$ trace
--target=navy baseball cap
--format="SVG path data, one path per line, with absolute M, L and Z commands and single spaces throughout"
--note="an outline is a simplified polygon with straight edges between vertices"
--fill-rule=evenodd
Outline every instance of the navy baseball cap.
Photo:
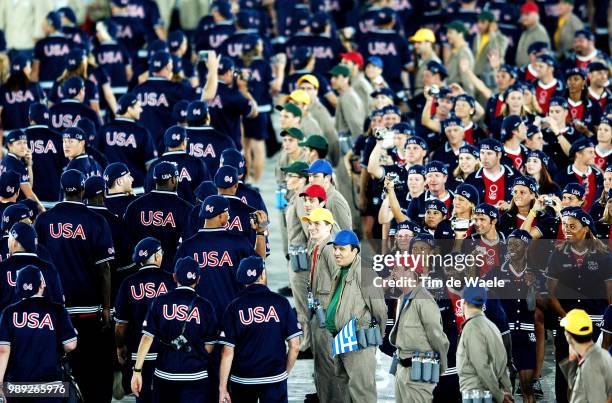
M 75 98 L 80 92 L 80 91 L 84 89 L 84 82 L 82 78 L 77 76 L 72 76 L 64 82 L 62 88 L 63 92 L 66 96 L 66 98 Z
M 44 279 L 41 270 L 37 267 L 33 265 L 28 265 L 17 271 L 16 288 L 16 294 L 22 298 L 28 298 L 38 293 L 40 287 L 43 283 Z
M 180 123 L 187 123 L 188 109 L 190 102 L 186 100 L 179 100 L 174 106 L 172 112 L 172 117 L 173 121 Z
M 133 263 L 144 263 L 152 256 L 157 252 L 162 249 L 161 244 L 159 240 L 153 237 L 147 237 L 138 242 L 133 251 L 132 258 Z
M 502 143 L 498 140 L 491 138 L 487 138 L 489 139 L 484 139 L 479 143 L 480 149 L 481 150 L 489 150 L 501 153 L 503 149 L 503 147 Z
M 428 146 L 426 141 L 420 137 L 418 136 L 413 135 L 413 136 L 409 138 L 406 142 L 406 146 L 412 144 L 417 145 L 423 149 L 424 151 L 428 151 Z
M 421 230 L 420 226 L 414 222 L 410 220 L 405 220 L 397 224 L 396 232 L 402 230 L 409 230 L 413 232 L 414 234 L 418 234 Z
M 178 169 L 176 164 L 168 161 L 163 161 L 154 167 L 153 176 L 155 180 L 167 180 L 174 177 L 178 177 Z
M 527 244 L 529 244 L 532 239 L 532 237 L 528 231 L 520 229 L 516 229 L 512 231 L 508 237 L 508 239 L 512 238 L 516 238 L 521 240 L 522 241 Z
M 567 69 L 565 73 L 565 75 L 566 79 L 567 79 L 572 76 L 580 76 L 583 80 L 587 80 L 586 79 L 587 74 L 585 70 L 577 67 L 572 67 L 574 68 Z
M 105 186 L 105 182 L 103 178 L 99 176 L 91 176 L 85 180 L 84 188 L 83 199 L 88 199 L 104 193 Z
M 293 66 L 304 66 L 307 62 L 313 55 L 312 48 L 304 46 L 300 46 L 295 49 L 291 58 Z
M 594 33 L 587 29 L 580 29 L 575 32 L 575 36 L 573 37 L 577 38 L 581 37 L 583 38 L 591 41 L 595 39 Z
M 83 59 L 85 56 L 84 51 L 79 48 L 75 48 L 70 51 L 65 57 L 66 69 L 72 71 L 78 68 L 82 63 Z
M 177 283 L 184 285 L 190 285 L 196 283 L 200 276 L 200 268 L 198 262 L 191 257 L 183 257 L 178 260 L 174 269 L 174 273 Z
M 587 68 L 589 72 L 598 71 L 606 71 L 610 70 L 606 63 L 604 63 L 600 61 L 594 61 L 590 63 L 589 63 L 587 67 Z
M 537 194 L 538 192 L 538 185 L 534 178 L 529 176 L 519 176 L 514 179 L 513 183 L 513 187 L 519 185 L 527 187 L 532 193 Z
M 236 274 L 236 278 L 239 283 L 245 285 L 250 284 L 254 282 L 258 279 L 265 268 L 265 261 L 259 256 L 250 256 L 241 260 L 238 268 Z
M 501 130 L 501 140 L 504 141 L 511 138 L 513 131 L 518 129 L 523 122 L 522 118 L 517 115 L 509 115 L 503 119 Z
M 371 56 L 367 58 L 366 63 L 366 67 L 368 64 L 372 64 L 377 67 L 383 69 L 384 67 L 384 63 L 382 59 L 378 56 Z
M 182 58 L 177 55 L 173 54 L 172 53 L 171 58 L 173 63 L 172 70 L 173 74 L 179 74 L 183 72 L 183 69 Z
M 410 241 L 409 248 L 409 253 L 413 253 L 412 252 L 413 247 L 416 242 L 423 242 L 427 244 L 434 249 L 436 240 L 433 235 L 432 235 L 428 233 L 419 233 L 414 236 Z
M 232 166 L 221 166 L 215 174 L 214 179 L 215 185 L 219 188 L 226 189 L 232 187 L 238 183 L 238 172 L 236 168 Z
M 384 87 L 376 90 L 371 93 L 370 96 L 375 98 L 376 97 L 380 95 L 386 96 L 387 97 L 393 99 L 395 96 L 394 92 L 389 88 L 388 87 Z
M 549 159 L 548 155 L 543 152 L 544 151 L 538 150 L 532 150 L 527 153 L 527 158 L 535 158 L 540 159 L 543 164 L 548 165 Z
M 526 133 L 527 138 L 531 139 L 534 135 L 540 133 L 540 128 L 537 126 L 531 123 L 527 123 L 527 135 Z
M 48 125 L 50 117 L 49 110 L 45 104 L 38 102 L 30 104 L 28 114 L 29 119 L 33 121 L 37 124 L 44 125 Z
M 258 16 L 256 11 L 252 9 L 245 8 L 240 10 L 236 15 L 236 21 L 239 26 L 243 29 L 250 29 L 257 28 L 258 24 Z
M 57 30 L 60 30 L 62 27 L 61 15 L 57 12 L 55 11 L 50 11 L 46 16 L 46 20 L 50 26 L 51 26 Z
M 455 97 L 454 100 L 455 103 L 459 101 L 463 101 L 469 104 L 470 107 L 473 108 L 475 107 L 475 103 L 476 103 L 475 99 L 471 96 L 467 94 L 463 93 L 465 94 L 460 94 Z
M 12 75 L 13 74 L 22 71 L 30 62 L 29 60 L 21 55 L 20 56 L 19 54 L 14 57 L 11 60 L 10 70 Z
M 224 0 L 216 0 L 211 4 L 210 9 L 210 13 L 217 11 L 222 17 L 226 19 L 232 19 L 231 5 L 230 3 Z
M 374 17 L 374 24 L 377 25 L 385 25 L 391 23 L 394 19 L 394 10 L 388 7 L 385 7 L 380 9 Z
M 462 294 L 462 298 L 467 302 L 474 305 L 479 306 L 484 305 L 487 301 L 487 291 L 485 287 L 467 285 L 469 286 L 464 287 Z
M 463 128 L 464 126 L 462 120 L 455 116 L 449 116 L 449 117 L 441 122 L 441 125 L 444 132 L 448 127 L 457 126 Z
M 408 173 L 408 175 L 416 174 L 425 177 L 426 173 L 426 170 L 424 166 L 422 165 L 417 164 L 412 166 L 407 169 Z
M 443 79 L 447 77 L 448 77 L 448 72 L 445 66 L 439 62 L 433 60 L 428 62 L 426 66 L 426 70 L 430 71 L 433 74 L 439 74 Z
M 194 195 L 198 200 L 203 201 L 209 196 L 218 194 L 217 186 L 211 181 L 204 181 L 199 184 L 194 191 Z
M 168 43 L 169 48 L 171 52 L 175 52 L 179 49 L 183 42 L 186 38 L 185 34 L 182 31 L 179 30 L 169 33 L 167 41 Z
M 165 131 L 164 138 L 164 143 L 167 148 L 176 147 L 182 144 L 185 139 L 186 139 L 187 135 L 185 128 L 181 126 L 176 125 L 172 126 Z
M 583 199 L 585 195 L 586 191 L 584 186 L 574 182 L 575 183 L 568 183 L 563 189 L 563 190 L 561 194 L 570 194 L 575 196 L 580 199 Z
M 172 60 L 171 56 L 168 52 L 164 51 L 159 51 L 154 53 L 149 59 L 149 70 L 151 73 L 155 73 L 159 72 L 167 66 Z
M 539 42 L 535 42 L 528 46 L 528 54 L 539 53 L 541 52 L 549 49 L 549 47 L 548 43 L 541 41 L 537 41 Z
M 235 66 L 235 65 L 232 59 L 226 56 L 222 56 L 220 60 L 218 68 L 218 72 L 219 74 L 223 74 L 229 70 L 233 70 Z
M 550 66 L 556 66 L 556 60 L 552 55 L 546 54 L 542 54 L 538 56 L 537 57 L 537 61 L 540 62 L 541 62 Z
M 108 165 L 104 171 L 103 178 L 105 182 L 107 188 L 111 188 L 114 184 L 116 180 L 130 173 L 128 166 L 124 163 L 120 162 L 115 162 Z
M 573 158 L 577 152 L 579 152 L 587 148 L 594 147 L 594 145 L 590 139 L 586 138 L 581 138 L 573 143 L 571 146 L 569 153 L 569 158 Z
M 312 17 L 311 25 L 313 33 L 319 33 L 323 32 L 325 28 L 330 22 L 330 17 L 326 12 L 320 11 L 321 12 L 316 12 Z
M 26 252 L 36 252 L 38 243 L 37 234 L 33 226 L 22 222 L 16 222 L 11 228 L 9 232 L 12 237 L 19 242 Z
M 499 69 L 498 71 L 503 72 L 505 72 L 511 76 L 511 77 L 516 78 L 518 77 L 518 70 L 516 67 L 509 64 L 502 64 Z
M 11 171 L 7 171 L 0 175 L 0 197 L 7 198 L 13 197 L 17 193 L 20 188 L 21 176 L 16 172 L 12 170 Z
M 84 189 L 85 177 L 82 172 L 75 169 L 68 169 L 61 175 L 60 182 L 61 187 L 64 192 L 71 193 L 77 192 Z
M 190 103 L 187 109 L 187 120 L 189 123 L 201 121 L 201 120 L 205 119 L 208 114 L 208 106 L 206 102 L 200 101 L 195 101 Z
M 21 130 L 19 129 L 14 129 L 16 130 L 12 130 L 5 136 L 5 140 L 6 144 L 11 144 L 17 141 L 26 140 L 27 142 L 27 137 L 25 133 Z
M 463 184 L 458 185 L 454 193 L 463 197 L 476 206 L 479 205 L 480 200 L 479 199 L 479 193 L 477 189 L 472 185 L 463 183 Z
M 558 96 L 555 96 L 550 99 L 549 104 L 549 108 L 555 106 L 559 106 L 567 110 L 569 107 L 568 103 L 566 98 Z
M 58 12 L 62 18 L 66 18 L 68 20 L 73 24 L 76 24 L 77 20 L 75 12 L 69 7 L 62 7 L 57 10 L 57 14 Z
M 561 217 L 572 217 L 576 219 L 582 223 L 582 225 L 589 227 L 593 232 L 595 223 L 592 217 L 581 208 L 579 207 L 568 207 L 561 210 Z
M 401 112 L 398 106 L 394 105 L 388 105 L 383 108 L 383 115 L 391 114 L 395 114 L 399 116 L 401 116 Z
M 1 228 L 2 232 L 8 231 L 14 224 L 28 218 L 32 219 L 33 214 L 29 207 L 24 204 L 20 203 L 15 203 L 17 204 L 12 204 L 7 207 L 2 214 L 2 219 Z
M 303 7 L 295 7 L 291 15 L 291 31 L 296 32 L 310 26 L 311 22 L 311 17 L 310 13 L 308 9 Z
M 438 211 L 439 212 L 446 216 L 448 212 L 448 210 L 444 202 L 438 199 L 430 199 L 425 202 L 425 211 L 430 210 Z
M 354 247 L 360 248 L 360 242 L 357 236 L 353 231 L 349 230 L 339 230 L 336 234 L 333 240 L 327 243 L 328 245 L 330 244 L 334 245 L 343 246 L 350 245 Z
M 470 154 L 476 158 L 480 158 L 479 149 L 470 144 L 465 144 L 459 148 L 459 154 Z
M 224 150 L 221 154 L 220 161 L 220 166 L 231 166 L 236 168 L 239 176 L 245 174 L 245 161 L 244 157 L 241 152 L 232 148 Z
M 255 49 L 260 39 L 257 35 L 247 35 L 246 37 L 245 35 L 242 45 L 242 51 L 245 53 L 249 52 L 254 49 Z
M 481 214 L 489 216 L 492 220 L 494 219 L 498 219 L 499 217 L 499 213 L 498 209 L 494 206 L 490 204 L 486 203 L 479 203 L 481 204 L 477 205 L 474 211 L 474 214 Z
M 78 121 L 78 122 L 76 127 L 80 129 L 84 132 L 86 137 L 86 141 L 92 141 L 95 139 L 96 135 L 96 129 L 95 125 L 91 119 L 84 117 Z
M 66 128 L 62 135 L 63 138 L 74 139 L 81 141 L 85 141 L 86 140 L 86 136 L 84 131 L 80 128 L 76 127 L 70 127 Z
M 441 173 L 445 175 L 448 175 L 448 169 L 447 165 L 439 161 L 434 160 L 426 164 L 425 167 L 426 174 L 431 173 Z
M 155 53 L 160 52 L 164 52 L 168 53 L 169 52 L 169 48 L 166 41 L 160 40 L 161 39 L 156 39 L 147 43 L 147 57 L 150 59 Z
M 228 200 L 224 197 L 216 194 L 212 194 L 205 198 L 201 205 L 200 210 L 199 217 L 202 219 L 208 219 L 213 218 L 229 210 L 229 204 Z
M 325 175 L 331 175 L 333 174 L 333 170 L 331 164 L 326 160 L 316 160 L 309 166 L 308 170 L 308 174 L 317 174 L 321 173 Z
M 137 96 L 131 93 L 128 93 L 123 95 L 119 98 L 118 103 L 117 114 L 126 114 L 129 108 L 134 106 L 139 101 Z

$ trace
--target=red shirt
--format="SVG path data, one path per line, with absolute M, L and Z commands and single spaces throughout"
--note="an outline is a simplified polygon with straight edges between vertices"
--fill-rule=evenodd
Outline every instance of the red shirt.
M 485 198 L 484 202 L 496 206 L 497 202 L 504 199 L 505 188 L 504 185 L 504 174 L 500 175 L 500 177 L 496 180 L 492 180 L 487 177 L 485 172 L 486 171 L 482 170 L 482 176 L 484 181 L 485 189 Z
M 479 243 L 479 248 L 483 248 L 484 250 L 483 256 L 484 260 L 484 264 L 480 269 L 480 278 L 484 277 L 488 272 L 495 268 L 499 267 L 501 263 L 500 257 L 501 253 L 500 242 L 495 243 L 497 244 L 492 245 L 485 242 L 481 239 Z
M 474 140 L 473 135 L 474 127 L 473 123 L 470 123 L 470 125 L 464 128 L 464 141 L 472 145 L 474 144 Z
M 589 55 L 585 56 L 576 55 L 576 60 L 575 58 L 576 63 L 575 65 L 576 67 L 586 71 L 589 63 L 590 64 L 595 59 L 597 55 L 597 51 L 595 51 Z
M 582 121 L 584 116 L 585 105 L 584 105 L 582 101 L 575 102 L 570 99 L 568 99 L 569 113 L 567 119 L 568 124 L 569 123 L 573 120 L 576 119 Z
M 557 80 L 553 79 L 550 83 L 545 85 L 539 80 L 537 81 L 536 86 L 536 100 L 542 110 L 543 114 L 547 114 L 548 112 L 550 99 L 551 99 L 556 90 Z
M 504 151 L 507 156 L 513 161 L 513 167 L 518 170 L 522 165 L 524 161 L 522 153 L 520 148 L 519 147 L 519 151 L 516 155 L 504 147 Z
M 607 91 L 604 90 L 601 95 L 599 95 L 595 94 L 589 87 L 589 97 L 593 102 L 597 102 L 602 110 L 605 110 L 607 103 L 608 96 L 607 95 Z
M 534 68 L 533 68 L 531 64 L 528 64 L 526 69 L 525 72 L 525 80 L 528 81 L 533 81 L 537 79 L 536 73 Z
M 462 307 L 462 300 L 461 295 L 453 292 L 447 288 L 446 290 L 450 301 L 453 307 L 453 311 L 455 315 L 455 320 L 457 327 L 458 332 L 461 333 L 462 325 L 465 320 L 465 318 Z
M 502 95 L 501 94 L 497 97 L 494 115 L 494 117 L 499 117 L 501 114 L 501 110 L 503 106 L 504 103 Z
M 607 160 L 610 154 L 610 152 L 607 153 L 609 154 L 604 155 L 599 151 L 597 147 L 595 147 L 595 159 L 594 161 L 595 165 L 603 171 L 605 170 L 607 164 Z
M 594 200 L 596 191 L 596 183 L 595 174 L 593 170 L 591 169 L 589 174 L 585 176 L 587 184 L 583 183 L 583 177 L 575 172 L 574 174 L 578 181 L 578 183 L 585 186 L 585 192 L 583 209 L 585 212 L 589 212 L 591 206 Z

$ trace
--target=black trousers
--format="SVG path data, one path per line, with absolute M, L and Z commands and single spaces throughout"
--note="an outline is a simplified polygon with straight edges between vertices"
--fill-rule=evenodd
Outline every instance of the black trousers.
M 207 379 L 192 381 L 168 381 L 154 376 L 153 381 L 153 403 L 206 403 L 210 401 L 209 396 L 209 384 Z

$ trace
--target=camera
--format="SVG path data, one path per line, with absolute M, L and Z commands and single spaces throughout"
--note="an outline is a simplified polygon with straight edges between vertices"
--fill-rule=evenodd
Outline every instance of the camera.
M 239 77 L 242 80 L 248 82 L 251 80 L 251 73 L 250 69 L 247 69 L 243 68 L 236 72 L 234 72 L 234 77 L 237 78 Z
M 392 183 L 393 183 L 394 187 L 400 184 L 400 178 L 398 174 L 394 172 L 391 172 L 387 174 L 387 176 Z
M 191 350 L 191 345 L 190 347 L 189 342 L 185 337 L 185 336 L 181 334 L 181 335 L 170 341 L 170 345 L 175 351 L 190 352 Z
M 439 94 L 440 92 L 439 86 L 433 85 L 429 88 L 428 93 L 428 95 L 431 96 L 435 96 Z
M 544 198 L 544 206 L 548 206 L 552 207 L 554 204 L 553 200 L 551 195 L 545 195 Z
M 256 225 L 259 226 L 259 220 L 257 215 L 256 212 L 253 212 L 249 213 L 249 215 L 250 220 Z
M 378 140 L 382 141 L 381 145 L 383 149 L 388 150 L 394 148 L 394 132 L 385 128 L 376 128 L 374 131 L 374 137 Z
M 198 52 L 198 62 L 206 62 L 206 61 L 208 58 L 209 51 L 203 50 Z

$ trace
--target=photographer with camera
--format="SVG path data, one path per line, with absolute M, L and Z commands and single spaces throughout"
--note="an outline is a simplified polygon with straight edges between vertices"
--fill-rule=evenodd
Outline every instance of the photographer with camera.
M 446 140 L 442 146 L 435 150 L 432 156 L 432 160 L 440 161 L 447 164 L 449 172 L 453 172 L 459 164 L 459 154 L 461 147 L 468 145 L 465 140 L 465 134 L 463 122 L 458 117 L 450 117 L 441 122 L 442 132 L 445 134 Z
M 132 391 L 136 396 L 140 396 L 143 384 L 142 375 L 143 364 L 154 340 L 160 341 L 153 379 L 153 401 L 187 403 L 208 401 L 209 389 L 208 373 L 209 356 L 212 352 L 218 336 L 218 324 L 214 308 L 210 302 L 196 293 L 195 288 L 200 278 L 200 268 L 198 262 L 189 256 L 178 260 L 174 269 L 174 279 L 177 284 L 176 289 L 155 299 L 152 304 L 143 323 L 143 332 L 133 370 L 131 385 Z
M 413 198 L 409 203 L 406 216 L 411 220 L 422 225 L 425 217 L 425 206 L 427 201 L 431 199 L 437 199 L 442 201 L 449 210 L 453 202 L 454 195 L 451 191 L 447 189 L 446 185 L 448 177 L 448 168 L 442 162 L 436 161 L 432 161 L 425 166 L 425 174 L 427 190 L 417 198 Z

